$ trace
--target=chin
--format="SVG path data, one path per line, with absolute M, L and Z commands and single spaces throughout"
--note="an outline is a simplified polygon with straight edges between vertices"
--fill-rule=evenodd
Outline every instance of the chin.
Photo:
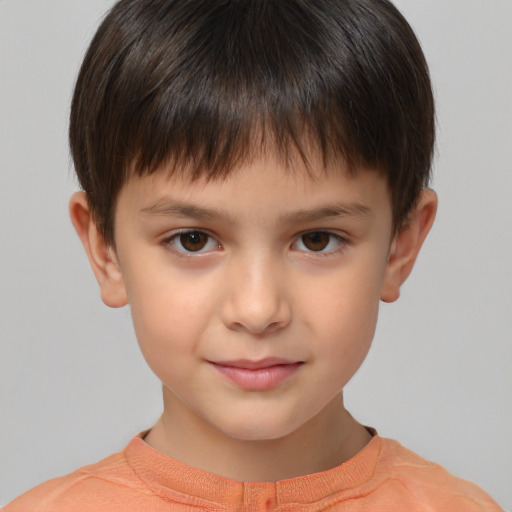
M 248 442 L 258 442 L 278 440 L 287 436 L 294 432 L 299 426 L 288 423 L 266 422 L 261 420 L 255 421 L 237 423 L 230 425 L 224 425 L 221 428 L 217 427 L 225 436 L 239 441 Z

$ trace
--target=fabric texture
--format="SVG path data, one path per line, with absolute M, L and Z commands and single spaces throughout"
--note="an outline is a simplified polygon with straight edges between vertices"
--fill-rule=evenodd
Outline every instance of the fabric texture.
M 382 512 L 451 511 L 499 511 L 503 509 L 475 484 L 455 477 L 438 465 L 423 459 L 395 441 L 375 435 L 368 445 L 353 458 L 339 466 L 327 471 L 272 483 L 234 481 L 187 466 L 156 451 L 144 442 L 142 433 L 135 437 L 124 450 L 92 465 L 84 467 L 66 476 L 48 481 L 29 491 L 6 506 L 4 512 L 178 512 L 227 512 L 302 511 L 306 512 L 331 511 L 378 511 Z

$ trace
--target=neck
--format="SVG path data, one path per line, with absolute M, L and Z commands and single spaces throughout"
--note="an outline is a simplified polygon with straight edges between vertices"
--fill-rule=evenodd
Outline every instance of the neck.
M 188 415 L 174 414 L 177 398 L 164 391 L 164 413 L 145 439 L 146 443 L 162 453 L 188 465 L 234 480 L 272 482 L 327 470 L 339 465 L 356 455 L 372 438 L 365 428 L 355 421 L 344 407 L 341 393 L 316 416 L 287 436 L 277 439 L 258 441 L 249 441 L 237 439 L 227 436 L 188 411 Z

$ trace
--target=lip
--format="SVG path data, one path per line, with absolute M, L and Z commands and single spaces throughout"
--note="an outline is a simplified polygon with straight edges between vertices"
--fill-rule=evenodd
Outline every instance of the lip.
M 303 363 L 302 361 L 294 361 L 278 358 L 267 358 L 262 360 L 254 361 L 245 359 L 224 361 L 210 362 L 213 367 L 226 378 L 230 380 L 240 388 L 251 391 L 261 391 L 273 389 L 295 373 Z

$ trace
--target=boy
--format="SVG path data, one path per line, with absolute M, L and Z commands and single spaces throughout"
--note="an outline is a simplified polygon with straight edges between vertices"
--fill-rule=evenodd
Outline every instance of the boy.
M 395 301 L 435 217 L 436 196 L 427 186 L 434 138 L 433 103 L 427 68 L 417 41 L 404 19 L 385 1 L 171 1 L 123 0 L 117 4 L 99 29 L 80 71 L 72 107 L 70 137 L 75 166 L 84 191 L 72 196 L 70 216 L 86 250 L 106 304 L 115 308 L 130 303 L 137 337 L 147 362 L 164 385 L 164 414 L 151 430 L 136 437 L 122 453 L 39 487 L 12 503 L 6 510 L 499 510 L 498 506 L 475 486 L 457 479 L 356 422 L 343 407 L 342 389 L 363 361 L 373 337 L 379 301 Z

